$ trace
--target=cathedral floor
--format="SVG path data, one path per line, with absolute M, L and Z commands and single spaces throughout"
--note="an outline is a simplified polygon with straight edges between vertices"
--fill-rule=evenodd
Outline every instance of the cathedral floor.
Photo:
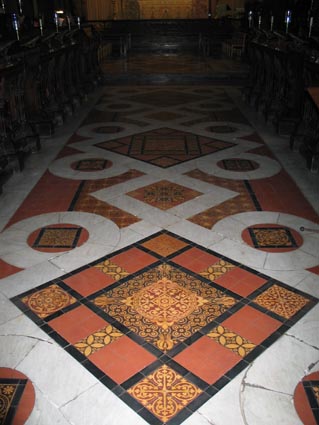
M 287 138 L 279 136 L 242 102 L 240 87 L 226 85 L 123 85 L 98 87 L 81 111 L 51 138 L 42 142 L 42 150 L 28 158 L 25 169 L 7 182 L 0 197 L 0 405 L 0 423 L 26 424 L 189 425 L 230 425 L 317 424 L 319 415 L 319 201 L 318 192 L 319 176 L 308 171 L 299 153 L 289 151 Z

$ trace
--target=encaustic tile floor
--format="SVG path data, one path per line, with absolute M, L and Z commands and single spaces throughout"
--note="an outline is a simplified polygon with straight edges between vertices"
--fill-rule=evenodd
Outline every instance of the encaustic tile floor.
M 101 88 L 82 111 L 80 121 L 73 121 L 51 140 L 44 141 L 42 151 L 28 159 L 25 170 L 8 181 L 1 196 L 0 273 L 1 314 L 0 319 L 0 423 L 57 424 L 158 425 L 162 424 L 215 425 L 317 424 L 319 412 L 319 275 L 318 175 L 310 174 L 298 153 L 289 152 L 287 138 L 275 136 L 240 100 L 240 92 L 236 87 L 192 86 L 122 86 Z

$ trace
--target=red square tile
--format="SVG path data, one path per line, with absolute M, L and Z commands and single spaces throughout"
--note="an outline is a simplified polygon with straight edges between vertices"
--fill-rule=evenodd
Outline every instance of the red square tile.
M 174 262 L 195 272 L 199 272 L 205 269 L 209 266 L 219 261 L 219 258 L 211 254 L 209 254 L 204 251 L 197 248 L 191 248 L 191 249 L 173 258 Z
M 246 338 L 255 344 L 259 344 L 278 329 L 282 324 L 282 323 L 253 308 L 249 306 L 242 307 L 242 309 L 235 313 L 229 318 L 222 322 L 223 326 L 237 333 L 241 336 Z
M 94 332 L 106 326 L 107 322 L 106 322 L 89 309 L 82 305 L 50 321 L 49 325 L 56 331 L 65 339 L 72 344 L 73 344 L 84 338 Z
M 134 247 L 122 253 L 111 258 L 110 260 L 114 263 L 120 266 L 128 272 L 133 273 L 157 261 L 157 259 L 151 255 L 135 247 Z
M 261 287 L 262 285 L 266 283 L 266 280 L 252 273 L 240 268 L 236 267 L 226 273 L 215 279 L 215 282 L 224 287 L 244 297 L 248 296 L 250 294 Z
M 202 379 L 209 384 L 213 384 L 239 362 L 241 361 L 241 357 L 217 343 L 211 339 L 205 336 L 204 336 L 175 357 L 174 360 L 194 374 Z
M 122 383 L 157 359 L 151 354 L 143 348 L 127 337 L 123 336 L 100 350 L 92 354 L 89 358 L 92 363 L 93 363 L 113 380 L 118 383 Z
M 115 280 L 110 275 L 103 273 L 96 268 L 95 267 L 91 267 L 76 274 L 68 278 L 64 279 L 64 282 L 73 289 L 82 295 L 87 296 L 94 293 L 99 290 L 115 282 Z

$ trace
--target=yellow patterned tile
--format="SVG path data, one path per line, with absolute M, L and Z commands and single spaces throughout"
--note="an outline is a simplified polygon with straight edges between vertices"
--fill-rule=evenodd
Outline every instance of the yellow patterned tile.
M 212 281 L 236 267 L 235 265 L 224 260 L 220 260 L 220 261 L 210 266 L 205 270 L 199 273 L 202 276 Z
M 53 284 L 46 288 L 38 291 L 28 296 L 22 297 L 22 302 L 28 306 L 32 312 L 39 316 L 40 318 L 44 318 L 70 305 L 75 303 L 77 300 L 57 285 Z
M 269 288 L 253 300 L 257 303 L 257 304 L 287 319 L 291 318 L 294 315 L 304 307 L 309 301 L 302 296 L 294 292 L 275 284 Z
M 208 333 L 207 336 L 226 348 L 227 348 L 239 355 L 239 356 L 244 357 L 256 347 L 256 345 L 252 343 L 243 337 L 220 325 Z
M 203 392 L 198 387 L 184 378 L 166 365 L 164 365 L 128 390 L 128 393 L 142 404 L 146 408 L 158 418 L 165 423 L 172 418 L 191 402 L 199 396 Z
M 97 268 L 102 272 L 110 276 L 116 281 L 117 281 L 129 275 L 129 272 L 128 272 L 121 267 L 117 265 L 109 260 L 106 260 L 94 266 Z
M 94 333 L 74 344 L 75 347 L 83 354 L 88 357 L 95 352 L 108 345 L 119 338 L 124 335 L 121 332 L 111 325 L 109 325 L 104 328 Z

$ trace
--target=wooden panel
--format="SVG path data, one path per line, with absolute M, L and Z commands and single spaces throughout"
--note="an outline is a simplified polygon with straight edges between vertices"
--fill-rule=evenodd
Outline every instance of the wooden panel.
M 99 0 L 87 0 L 86 3 L 86 9 L 87 19 L 90 20 L 103 20 L 112 19 L 113 17 L 113 6 L 111 1 Z

